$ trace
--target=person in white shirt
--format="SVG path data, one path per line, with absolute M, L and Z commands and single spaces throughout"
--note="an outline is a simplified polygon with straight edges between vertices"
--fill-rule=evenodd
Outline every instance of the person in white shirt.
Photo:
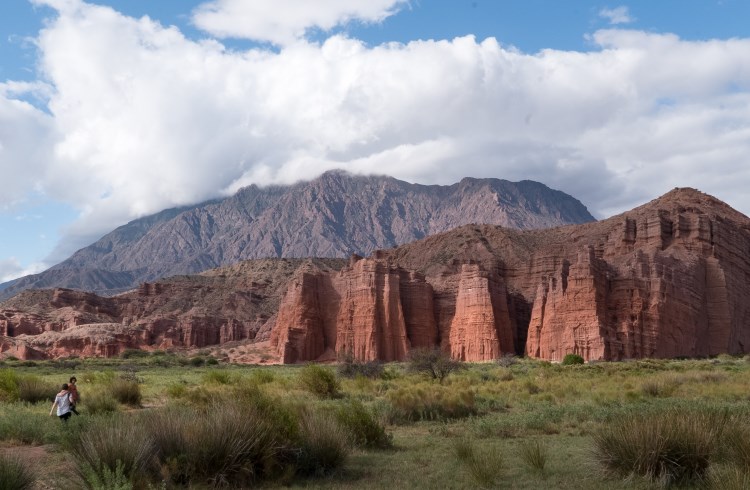
M 69 387 L 67 383 L 62 385 L 62 389 L 56 396 L 50 411 L 50 416 L 52 416 L 57 407 L 57 415 L 64 423 L 72 416 L 71 407 L 71 395 L 68 389 Z

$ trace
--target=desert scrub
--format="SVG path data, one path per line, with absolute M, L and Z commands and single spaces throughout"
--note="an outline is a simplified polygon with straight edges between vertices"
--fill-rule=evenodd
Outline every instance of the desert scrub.
M 0 490 L 30 490 L 36 482 L 36 478 L 30 469 L 16 456 L 0 455 Z
M 548 451 L 545 445 L 540 442 L 537 438 L 533 440 L 522 441 L 519 447 L 519 452 L 522 460 L 526 465 L 531 470 L 543 473 L 545 469 L 548 457 Z
M 356 360 L 351 352 L 347 352 L 340 355 L 338 359 L 337 371 L 339 376 L 346 378 L 350 378 L 363 377 L 373 379 L 377 379 L 383 376 L 384 368 L 382 363 L 376 360 L 364 362 Z
M 300 428 L 301 440 L 301 449 L 296 463 L 298 473 L 302 475 L 313 475 L 322 476 L 341 466 L 346 459 L 350 450 L 350 434 L 335 418 L 328 414 L 320 411 L 307 411 L 302 416 Z
M 438 347 L 435 348 L 417 348 L 410 351 L 408 357 L 408 370 L 414 373 L 418 373 L 428 376 L 431 380 L 436 380 L 442 383 L 448 375 L 465 367 L 462 362 L 452 359 L 449 354 L 445 353 Z
M 111 393 L 113 398 L 122 404 L 137 407 L 141 406 L 142 396 L 139 383 L 130 379 L 116 378 L 109 384 L 108 388 Z
M 336 418 L 339 423 L 350 432 L 352 442 L 355 446 L 382 449 L 392 447 L 392 439 L 386 432 L 384 427 L 376 418 L 373 413 L 369 410 L 358 400 L 351 400 L 344 403 L 337 403 L 333 410 Z
M 452 386 L 448 387 L 441 385 L 423 383 L 419 385 L 400 388 L 388 392 L 386 397 L 392 406 L 391 418 L 393 422 L 401 422 L 423 420 L 441 420 L 467 417 L 476 413 L 475 396 L 473 390 Z
M 624 477 L 635 474 L 669 485 L 697 482 L 703 479 L 711 461 L 716 455 L 718 442 L 721 438 L 728 419 L 726 412 L 707 409 L 670 408 L 662 411 L 633 411 L 609 422 L 594 434 L 594 459 L 609 473 Z
M 340 385 L 334 371 L 328 368 L 314 364 L 309 364 L 300 369 L 299 374 L 299 380 L 300 384 L 303 388 L 321 398 L 336 398 L 339 394 Z
M 10 402 L 17 401 L 19 397 L 18 381 L 18 377 L 14 369 L 10 368 L 3 369 L 0 369 L 0 401 Z
M 138 424 L 121 416 L 111 416 L 102 418 L 91 424 L 88 429 L 81 433 L 77 442 L 73 447 L 73 453 L 76 461 L 79 474 L 84 481 L 92 481 L 92 475 L 105 480 L 113 474 L 122 473 L 131 484 L 141 479 L 146 479 L 148 475 L 153 473 L 157 449 L 151 436 Z
M 575 354 L 566 354 L 562 361 L 562 365 L 581 365 L 585 363 L 584 359 L 582 356 Z
M 503 474 L 503 459 L 501 453 L 493 446 L 484 446 L 478 449 L 475 444 L 471 439 L 463 438 L 457 438 L 454 444 L 454 453 L 458 461 L 476 485 L 480 488 L 490 488 L 494 487 Z
M 114 397 L 112 393 L 107 389 L 100 387 L 81 398 L 81 404 L 89 414 L 98 414 L 113 413 L 119 411 L 119 406 L 118 402 Z
M 48 415 L 49 406 L 44 406 L 42 410 L 36 410 L 34 406 L 23 403 L 14 403 L 12 404 L 4 404 L 3 409 L 0 413 L 0 440 L 29 444 L 40 444 L 48 442 L 55 438 L 57 429 L 60 424 L 59 420 Z
M 232 381 L 230 373 L 225 370 L 221 369 L 210 369 L 204 374 L 203 378 L 203 382 L 207 384 L 229 385 Z

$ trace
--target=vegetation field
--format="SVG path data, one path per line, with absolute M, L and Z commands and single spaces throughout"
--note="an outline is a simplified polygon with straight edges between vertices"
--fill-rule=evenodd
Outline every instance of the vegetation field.
M 189 357 L 163 352 L 150 353 L 128 352 L 120 359 L 73 359 L 37 362 L 10 360 L 0 361 L 0 489 L 249 488 L 517 488 L 643 489 L 658 488 L 750 488 L 750 359 L 725 356 L 702 360 L 653 360 L 563 365 L 510 357 L 486 364 L 455 364 L 430 351 L 403 364 L 361 364 L 346 358 L 334 365 L 276 366 L 227 365 L 205 354 Z M 74 374 L 82 397 L 76 415 L 65 424 L 48 413 L 55 393 Z

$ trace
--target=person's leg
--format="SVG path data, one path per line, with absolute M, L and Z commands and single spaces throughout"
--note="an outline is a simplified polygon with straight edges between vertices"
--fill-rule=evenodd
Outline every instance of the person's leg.
M 71 412 L 76 415 L 80 415 L 80 414 L 76 409 L 75 405 L 71 405 Z
M 63 422 L 67 422 L 68 419 L 72 416 L 71 412 L 68 412 L 64 414 L 59 416 L 59 417 Z

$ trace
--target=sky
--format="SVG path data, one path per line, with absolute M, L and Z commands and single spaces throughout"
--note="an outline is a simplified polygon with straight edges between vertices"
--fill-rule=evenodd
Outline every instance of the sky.
M 448 185 L 468 176 L 539 181 L 579 198 L 598 219 L 644 204 L 675 187 L 693 186 L 750 215 L 750 5 L 747 0 L 645 0 L 622 2 L 578 0 L 239 0 L 3 0 L 0 11 L 0 282 L 46 269 L 126 222 L 168 208 L 230 195 L 245 185 L 290 184 L 338 168 L 364 174 L 385 174 L 411 182 Z

